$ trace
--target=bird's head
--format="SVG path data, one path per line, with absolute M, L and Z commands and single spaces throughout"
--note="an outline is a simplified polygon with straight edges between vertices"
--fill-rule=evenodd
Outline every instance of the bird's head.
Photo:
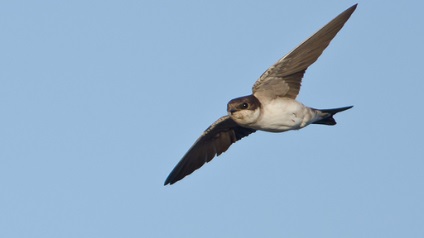
M 227 110 L 228 114 L 234 121 L 240 125 L 244 125 L 247 126 L 251 124 L 256 122 L 260 116 L 261 104 L 257 98 L 252 95 L 236 98 L 228 102 L 227 106 Z

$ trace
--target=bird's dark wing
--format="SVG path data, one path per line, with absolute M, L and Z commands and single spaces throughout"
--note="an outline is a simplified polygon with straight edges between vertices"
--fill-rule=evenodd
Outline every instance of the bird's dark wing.
M 303 75 L 308 67 L 315 62 L 349 18 L 358 5 L 356 4 L 343 12 L 292 51 L 264 72 L 261 76 L 255 83 L 252 89 L 253 93 L 256 97 L 264 100 L 279 97 L 286 97 L 294 99 L 296 98 L 299 92 Z
M 172 184 L 180 180 L 213 159 L 216 155 L 218 156 L 229 148 L 232 144 L 254 132 L 255 130 L 239 126 L 228 116 L 223 116 L 214 123 L 208 128 L 204 132 L 200 137 L 182 158 L 166 179 L 164 185 Z

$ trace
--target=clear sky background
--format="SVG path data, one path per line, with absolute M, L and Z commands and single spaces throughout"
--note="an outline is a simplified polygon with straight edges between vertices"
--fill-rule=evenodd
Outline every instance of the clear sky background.
M 226 103 L 233 98 L 250 94 L 253 83 L 271 65 L 356 1 L 238 1 L 211 1 L 1 1 L 0 9 L 0 237 L 88 237 L 185 237 L 229 237 L 234 238 L 267 237 L 387 237 L 424 237 L 424 126 L 424 89 L 423 66 L 424 18 L 422 1 L 360 1 L 357 10 L 320 58 L 306 73 L 298 100 L 311 107 L 326 108 L 354 105 L 353 109 L 336 115 L 338 125 L 333 127 L 313 125 L 302 130 L 276 134 L 258 132 L 233 145 L 230 150 L 173 186 L 162 186 L 165 178 L 203 130 L 226 112 Z

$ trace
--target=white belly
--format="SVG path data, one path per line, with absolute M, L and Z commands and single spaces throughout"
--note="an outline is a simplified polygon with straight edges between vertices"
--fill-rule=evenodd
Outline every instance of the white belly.
M 255 129 L 260 130 L 272 132 L 281 132 L 291 130 L 295 130 L 300 129 L 308 125 L 316 119 L 316 115 L 315 111 L 310 108 L 303 105 L 295 100 L 286 98 L 278 98 L 267 103 L 263 103 L 261 109 L 261 114 L 258 120 L 254 123 L 249 126 Z

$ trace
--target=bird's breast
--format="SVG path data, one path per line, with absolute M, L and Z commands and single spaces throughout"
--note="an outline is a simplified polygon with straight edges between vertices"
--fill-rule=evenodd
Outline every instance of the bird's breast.
M 254 129 L 272 132 L 280 132 L 299 129 L 309 125 L 316 113 L 311 109 L 298 102 L 295 100 L 287 98 L 278 98 L 271 101 L 261 104 L 261 114 L 259 118 L 255 123 L 250 126 Z

